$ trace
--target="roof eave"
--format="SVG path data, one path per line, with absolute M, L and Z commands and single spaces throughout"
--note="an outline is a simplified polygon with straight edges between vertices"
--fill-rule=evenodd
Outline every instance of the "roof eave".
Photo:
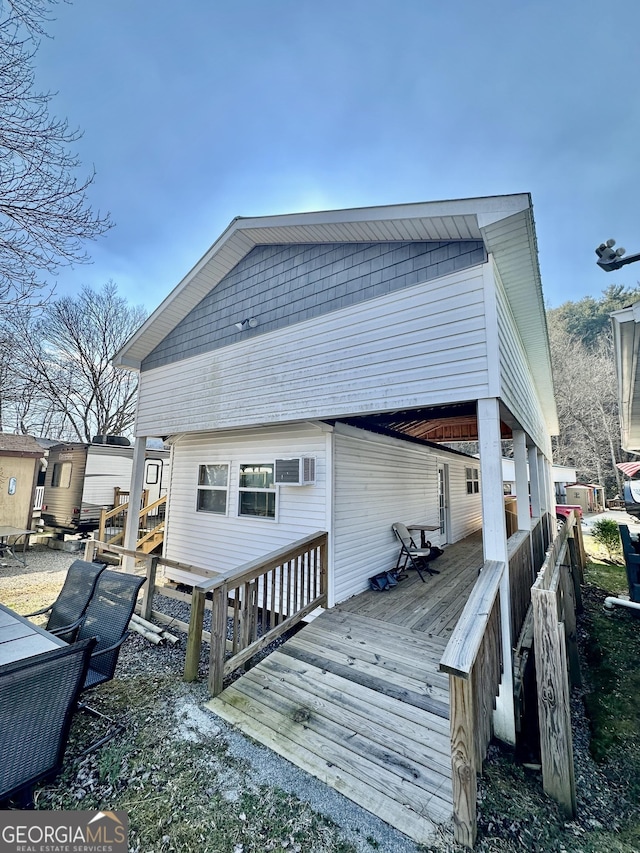
M 482 239 L 481 228 L 524 210 L 530 208 L 530 195 L 525 193 L 500 196 L 290 214 L 248 218 L 236 217 L 211 247 L 114 357 L 113 363 L 120 368 L 139 369 L 141 362 L 157 345 L 219 282 L 231 269 L 257 245 L 278 243 L 350 242 L 372 240 L 415 240 Z

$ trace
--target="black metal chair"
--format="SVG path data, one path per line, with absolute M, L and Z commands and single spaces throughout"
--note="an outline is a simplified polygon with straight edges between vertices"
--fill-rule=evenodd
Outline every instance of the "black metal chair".
M 112 679 L 114 675 L 121 647 L 129 634 L 127 628 L 136 604 L 138 593 L 147 578 L 110 570 L 106 570 L 101 573 L 77 634 L 77 642 L 90 638 L 96 638 L 96 645 L 91 657 L 90 664 L 81 691 L 87 690 Z M 113 737 L 118 730 L 122 730 L 124 726 L 81 701 L 78 708 L 92 715 L 109 721 L 113 727 L 108 733 L 83 751 L 82 756 L 94 750 Z
M 69 568 L 62 588 L 55 602 L 47 607 L 26 615 L 29 618 L 50 613 L 44 629 L 68 641 L 73 639 L 74 631 L 79 627 L 95 588 L 98 578 L 105 568 L 106 564 L 95 563 L 82 560 L 75 560 Z
M 33 787 L 37 783 L 54 777 L 61 769 L 72 717 L 87 671 L 95 640 L 89 639 L 0 666 L 0 805 L 10 800 L 22 808 L 33 808 Z
M 397 522 L 392 524 L 392 529 L 400 543 L 401 547 L 396 566 L 394 571 L 398 573 L 403 571 L 405 568 L 410 567 L 415 569 L 424 583 L 425 581 L 423 571 L 427 571 L 430 575 L 439 574 L 439 572 L 430 566 L 428 560 L 431 555 L 431 547 L 420 548 L 416 545 L 407 528 L 404 524 Z

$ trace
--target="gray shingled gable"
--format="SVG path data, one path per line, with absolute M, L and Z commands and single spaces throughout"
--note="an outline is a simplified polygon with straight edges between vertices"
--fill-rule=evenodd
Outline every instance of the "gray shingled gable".
M 164 339 L 142 363 L 142 371 L 171 363 L 228 345 L 238 340 L 275 330 L 398 290 L 485 262 L 487 257 L 482 240 L 445 242 L 385 242 L 266 245 L 256 246 Z M 238 331 L 234 323 L 255 316 L 260 324 L 254 329 Z

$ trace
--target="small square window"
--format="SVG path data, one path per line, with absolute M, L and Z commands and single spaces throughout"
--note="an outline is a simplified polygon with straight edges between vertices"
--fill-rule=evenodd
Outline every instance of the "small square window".
M 470 495 L 479 493 L 479 472 L 477 468 L 466 467 L 465 471 L 466 483 L 466 493 Z
M 269 463 L 240 464 L 238 514 L 242 516 L 251 516 L 276 519 L 276 491 L 274 483 L 274 463 Z
M 198 470 L 197 511 L 223 514 L 227 514 L 228 496 L 229 464 L 213 464 L 211 465 L 200 465 Z

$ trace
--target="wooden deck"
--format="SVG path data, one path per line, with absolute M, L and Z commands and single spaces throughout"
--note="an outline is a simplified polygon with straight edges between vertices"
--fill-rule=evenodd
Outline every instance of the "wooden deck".
M 364 592 L 320 616 L 207 704 L 209 709 L 420 843 L 428 842 L 435 825 L 452 817 L 452 799 L 448 677 L 438 672 L 438 663 L 483 561 L 480 534 L 449 547 L 433 566 L 441 572 L 422 582 L 415 572 L 389 592 Z

